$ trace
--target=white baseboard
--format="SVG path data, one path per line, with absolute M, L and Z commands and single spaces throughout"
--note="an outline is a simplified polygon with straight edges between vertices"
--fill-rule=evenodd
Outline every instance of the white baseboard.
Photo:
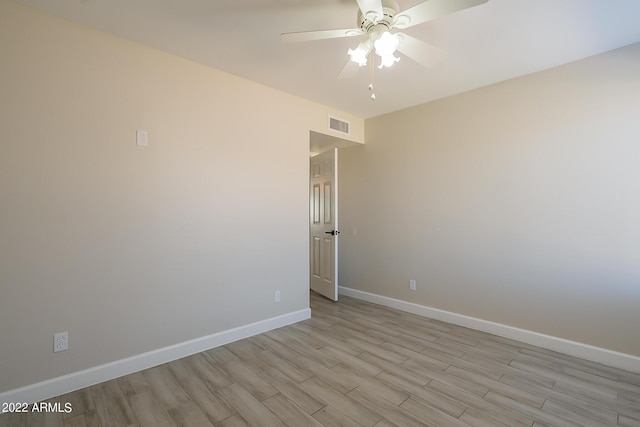
M 339 294 L 418 315 L 434 319 L 515 340 L 583 359 L 640 374 L 640 357 L 582 343 L 489 321 L 416 304 L 392 298 L 344 287 L 339 287 Z
M 307 308 L 268 319 L 195 339 L 91 368 L 5 392 L 0 393 L 0 406 L 4 402 L 17 402 L 34 403 L 139 371 L 220 346 L 278 328 L 311 318 L 311 310 Z

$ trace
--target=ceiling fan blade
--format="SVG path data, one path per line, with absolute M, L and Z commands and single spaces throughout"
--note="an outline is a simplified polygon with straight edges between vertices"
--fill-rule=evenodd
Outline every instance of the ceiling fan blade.
M 355 77 L 356 74 L 360 67 L 359 64 L 349 60 L 344 67 L 337 77 L 339 79 L 349 79 Z
M 413 37 L 403 33 L 396 33 L 401 36 L 401 41 L 397 49 L 397 50 L 424 67 L 429 68 L 435 65 L 446 57 L 446 52 L 443 50 L 433 46 Z
M 357 36 L 364 33 L 359 29 L 336 29 L 334 30 L 322 30 L 316 31 L 294 32 L 281 34 L 281 39 L 285 42 L 290 43 L 310 41 Z
M 382 18 L 384 14 L 383 11 L 382 0 L 357 0 L 358 5 L 362 13 L 366 17 L 371 12 L 375 13 L 378 19 Z
M 397 14 L 395 27 L 403 29 L 416 25 L 447 15 L 488 2 L 488 0 L 427 0 L 419 4 Z

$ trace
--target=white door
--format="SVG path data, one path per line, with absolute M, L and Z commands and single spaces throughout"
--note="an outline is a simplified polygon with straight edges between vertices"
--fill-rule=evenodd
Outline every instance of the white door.
M 334 301 L 338 301 L 338 265 L 337 260 L 338 252 L 337 183 L 337 147 L 311 158 L 310 163 L 310 286 L 312 290 Z

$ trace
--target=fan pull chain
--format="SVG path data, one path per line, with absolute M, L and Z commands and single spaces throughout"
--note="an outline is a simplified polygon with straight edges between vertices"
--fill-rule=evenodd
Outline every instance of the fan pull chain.
M 376 98 L 376 95 L 375 95 L 373 83 L 374 81 L 374 63 L 373 48 L 371 48 L 369 52 L 370 78 L 370 83 L 368 87 L 368 88 L 371 93 L 370 98 L 373 102 Z M 369 36 L 370 46 L 372 46 L 372 40 L 371 33 L 369 33 Z

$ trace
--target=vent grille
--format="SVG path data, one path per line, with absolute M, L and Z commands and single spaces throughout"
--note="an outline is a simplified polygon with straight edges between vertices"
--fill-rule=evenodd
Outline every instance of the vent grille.
M 330 129 L 344 134 L 349 135 L 349 132 L 350 126 L 349 122 L 338 119 L 334 117 L 329 116 L 329 127 Z

